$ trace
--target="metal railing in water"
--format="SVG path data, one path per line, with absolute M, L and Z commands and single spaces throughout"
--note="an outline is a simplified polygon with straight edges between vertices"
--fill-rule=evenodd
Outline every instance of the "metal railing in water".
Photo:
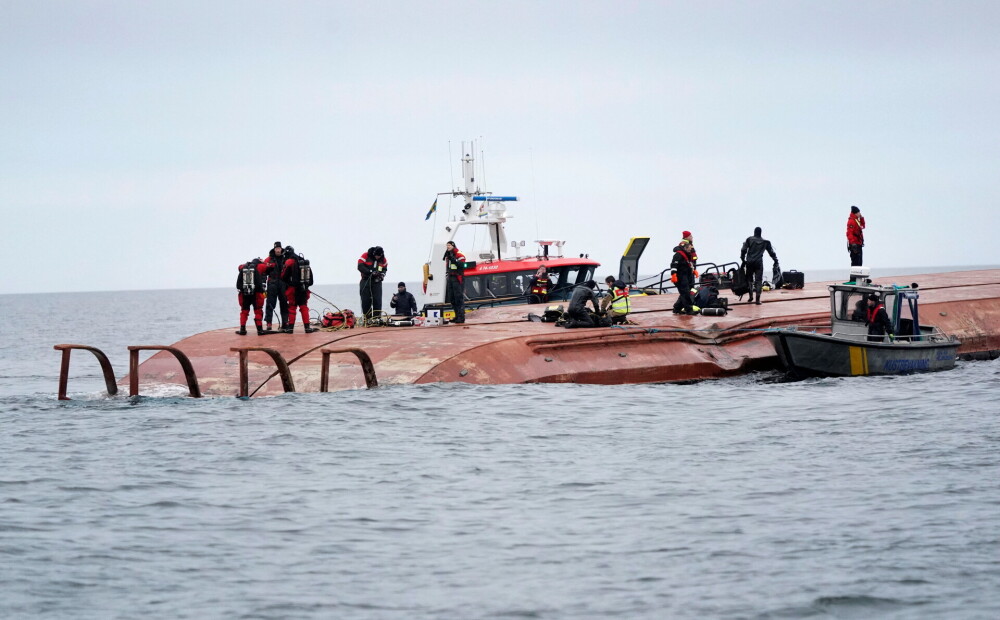
M 69 365 L 72 350 L 84 350 L 92 352 L 100 363 L 107 390 L 109 396 L 115 396 L 118 391 L 113 369 L 107 356 L 98 348 L 79 344 L 54 344 L 54 349 L 62 352 L 61 367 L 59 381 L 58 400 L 71 400 L 67 395 Z
M 246 347 L 231 347 L 231 351 L 239 353 L 239 387 L 238 398 L 249 398 L 249 379 L 248 356 L 249 352 L 256 351 L 263 352 L 270 356 L 278 369 L 285 393 L 296 392 L 288 363 L 277 350 L 268 347 L 248 346 Z
M 329 370 L 330 358 L 332 354 L 351 353 L 355 355 L 362 367 L 366 383 L 366 387 L 370 389 L 378 387 L 377 377 L 369 355 L 361 348 L 353 348 L 333 349 L 321 349 L 322 359 L 320 387 L 320 392 L 327 392 L 329 385 Z

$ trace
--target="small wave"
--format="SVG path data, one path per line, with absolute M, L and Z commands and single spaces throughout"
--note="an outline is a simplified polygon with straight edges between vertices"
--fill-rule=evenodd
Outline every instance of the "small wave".
M 875 610 L 873 609 L 886 610 L 897 607 L 903 607 L 923 604 L 923 601 L 909 602 L 891 598 L 887 598 L 865 595 L 844 595 L 842 596 L 828 596 L 816 598 L 812 604 L 814 608 L 824 611 L 831 611 L 856 609 Z

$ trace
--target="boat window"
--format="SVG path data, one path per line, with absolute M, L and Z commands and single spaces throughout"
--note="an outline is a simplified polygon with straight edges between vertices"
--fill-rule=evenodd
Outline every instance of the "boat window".
M 497 297 L 508 295 L 508 277 L 506 273 L 502 273 L 500 274 L 492 274 L 487 277 L 487 288 L 488 292 Z
M 565 271 L 565 283 L 571 286 L 585 282 L 587 278 L 583 277 L 581 280 L 581 276 L 585 276 L 586 272 L 585 270 L 581 272 L 581 268 L 578 266 L 570 266 Z
M 528 286 L 530 281 L 534 274 L 531 270 L 524 272 L 511 273 L 511 283 L 510 294 L 526 294 L 528 291 Z
M 864 293 L 860 292 L 837 291 L 835 294 L 835 318 L 839 320 L 865 322 L 867 317 L 867 305 Z
M 484 296 L 482 286 L 482 276 L 476 276 L 474 277 L 465 277 L 464 281 L 465 297 L 471 299 L 476 299 Z

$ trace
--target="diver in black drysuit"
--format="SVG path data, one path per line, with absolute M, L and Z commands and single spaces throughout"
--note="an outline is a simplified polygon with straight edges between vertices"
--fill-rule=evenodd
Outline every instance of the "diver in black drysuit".
M 264 320 L 269 331 L 272 327 L 272 318 L 276 311 L 274 306 L 278 305 L 279 330 L 284 330 L 288 312 L 288 305 L 286 295 L 287 286 L 280 277 L 286 258 L 283 254 L 284 250 L 279 240 L 269 252 L 267 277 L 266 302 Z
M 746 238 L 741 250 L 741 260 L 745 265 L 748 282 L 751 286 L 748 304 L 756 297 L 754 302 L 757 306 L 761 304 L 760 298 L 762 290 L 763 272 L 763 255 L 766 250 L 776 265 L 778 260 L 769 240 L 763 239 L 761 235 L 762 231 L 760 227 L 756 227 L 753 236 Z
M 566 328 L 579 328 L 600 327 L 599 323 L 596 319 L 596 314 L 599 313 L 597 298 L 595 290 L 597 285 L 593 279 L 576 286 L 573 291 L 566 314 L 568 319 L 565 325 Z M 590 313 L 586 307 L 588 301 L 592 302 L 594 309 L 594 314 Z

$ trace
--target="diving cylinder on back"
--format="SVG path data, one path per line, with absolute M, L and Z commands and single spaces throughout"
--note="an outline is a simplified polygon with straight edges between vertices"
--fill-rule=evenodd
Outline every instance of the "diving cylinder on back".
M 241 272 L 241 291 L 245 294 L 250 294 L 254 292 L 256 287 L 256 273 L 252 263 L 248 261 L 242 269 Z

